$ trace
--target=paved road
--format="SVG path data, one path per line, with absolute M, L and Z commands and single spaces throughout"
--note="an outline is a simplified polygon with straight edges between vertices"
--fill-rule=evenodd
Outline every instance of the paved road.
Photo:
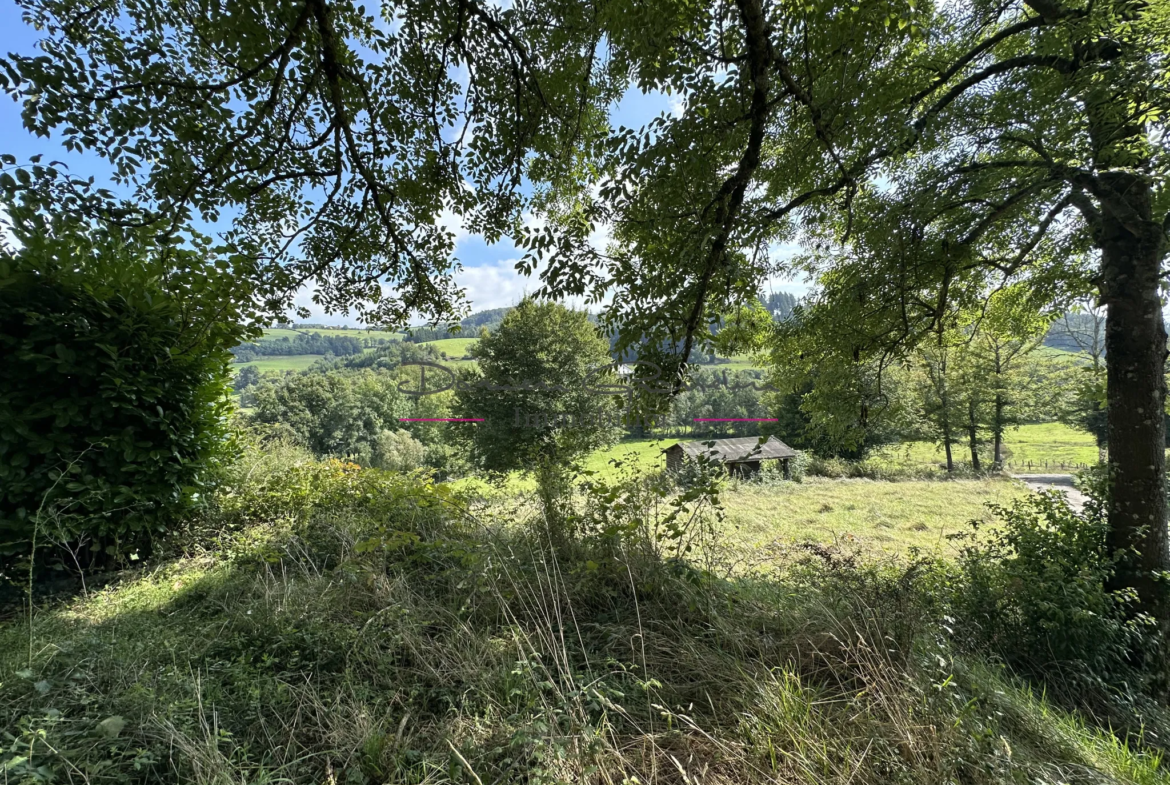
M 1012 477 L 1025 483 L 1026 486 L 1032 490 L 1056 490 L 1065 493 L 1073 509 L 1080 511 L 1088 499 L 1082 492 L 1075 488 L 1073 482 L 1074 476 L 1070 474 L 1013 474 Z

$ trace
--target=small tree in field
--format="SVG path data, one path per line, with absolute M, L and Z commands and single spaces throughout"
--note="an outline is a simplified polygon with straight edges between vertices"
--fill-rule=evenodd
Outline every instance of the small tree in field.
M 482 417 L 471 442 L 475 460 L 490 472 L 534 471 L 540 483 L 542 498 L 550 523 L 560 518 L 558 508 L 567 482 L 568 470 L 588 453 L 615 441 L 617 418 L 613 397 L 601 388 L 611 385 L 609 345 L 584 312 L 572 311 L 559 304 L 526 299 L 506 315 L 497 329 L 481 338 L 472 351 L 479 372 L 458 392 L 456 409 L 460 417 Z

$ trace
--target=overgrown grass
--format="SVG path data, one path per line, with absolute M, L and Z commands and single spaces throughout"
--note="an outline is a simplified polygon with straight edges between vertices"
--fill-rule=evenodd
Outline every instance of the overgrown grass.
M 930 567 L 901 564 L 856 569 L 837 561 L 793 566 L 782 574 L 722 575 L 715 558 L 704 571 L 640 536 L 587 538 L 556 550 L 547 546 L 538 520 L 519 527 L 436 485 L 333 465 L 322 469 L 286 449 L 247 456 L 205 522 L 206 551 L 191 546 L 178 558 L 118 577 L 103 588 L 0 625 L 0 764 L 8 781 L 269 783 L 860 783 L 1169 782 L 1158 753 L 1135 738 L 1116 737 L 1049 703 L 1002 671 L 953 650 L 920 598 L 937 577 Z M 596 500 L 614 514 L 614 501 Z

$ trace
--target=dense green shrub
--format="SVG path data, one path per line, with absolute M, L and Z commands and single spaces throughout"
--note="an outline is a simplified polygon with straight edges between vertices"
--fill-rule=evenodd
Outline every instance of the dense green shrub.
M 424 465 L 427 457 L 427 447 L 405 431 L 384 430 L 377 436 L 373 445 L 370 464 L 378 468 L 395 471 L 411 471 Z
M 32 543 L 69 548 L 77 567 L 140 550 L 199 496 L 208 469 L 223 449 L 228 349 L 247 333 L 234 318 L 242 314 L 229 303 L 211 307 L 228 281 L 198 251 L 170 249 L 166 278 L 157 257 L 164 252 L 141 238 L 37 221 L 35 215 L 23 215 L 16 246 L 0 249 L 0 422 L 0 574 L 10 571 L 18 560 L 32 553 Z
M 314 370 L 264 380 L 252 388 L 255 408 L 252 418 L 255 423 L 288 425 L 296 436 L 297 441 L 318 456 L 352 457 L 365 465 L 370 465 L 378 438 L 383 431 L 401 428 L 399 418 L 408 415 L 408 402 L 398 388 L 399 380 L 391 371 L 381 368 Z
M 1019 670 L 1042 678 L 1061 671 L 1064 683 L 1108 689 L 1124 685 L 1134 687 L 1139 675 L 1129 662 L 1131 652 L 1138 650 L 1139 638 L 1152 630 L 1146 617 L 1127 613 L 1135 597 L 1106 588 L 1118 556 L 1106 548 L 1107 523 L 1100 485 L 1088 477 L 1090 498 L 1083 512 L 1074 511 L 1058 492 L 1044 492 L 1021 498 L 1008 507 L 989 505 L 999 519 L 997 524 L 968 541 L 958 561 L 962 579 L 954 596 L 955 616 L 968 643 L 994 652 Z

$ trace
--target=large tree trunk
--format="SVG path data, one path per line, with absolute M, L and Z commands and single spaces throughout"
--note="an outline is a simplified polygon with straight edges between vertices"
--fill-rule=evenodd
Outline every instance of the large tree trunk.
M 1170 592 L 1156 574 L 1170 569 L 1165 482 L 1164 368 L 1167 349 L 1159 287 L 1162 229 L 1151 219 L 1150 188 L 1142 178 L 1123 172 L 1100 176 L 1115 194 L 1116 203 L 1103 199 L 1098 242 L 1101 248 L 1101 295 L 1106 307 L 1106 352 L 1109 462 L 1112 470 L 1111 500 L 1108 512 L 1110 549 L 1134 552 L 1122 560 L 1114 579 L 1115 588 L 1136 588 L 1140 609 L 1157 619 L 1165 631 L 1170 624 Z

